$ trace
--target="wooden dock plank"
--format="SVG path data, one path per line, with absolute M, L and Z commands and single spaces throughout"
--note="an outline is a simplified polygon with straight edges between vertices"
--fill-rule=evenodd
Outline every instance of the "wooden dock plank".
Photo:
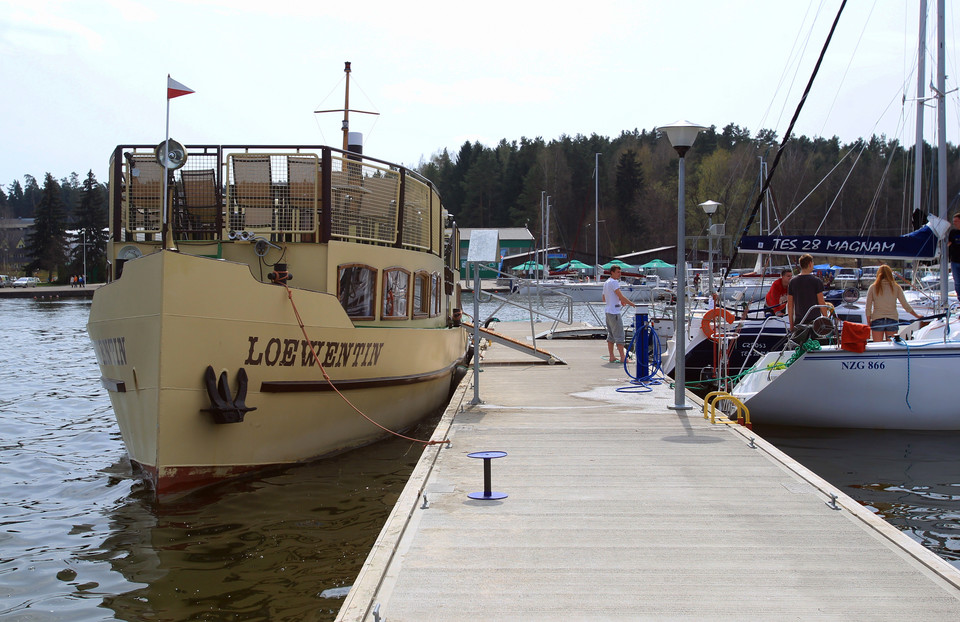
M 665 383 L 639 395 L 615 392 L 627 380 L 622 367 L 603 363 L 604 342 L 565 341 L 552 343 L 568 366 L 486 367 L 479 381 L 482 404 L 470 405 L 473 387 L 465 380 L 434 436 L 451 440 L 450 448 L 427 448 L 340 612 L 339 620 L 373 620 L 373 608 L 385 620 L 695 619 L 700 620 L 790 619 L 909 620 L 960 620 L 960 572 L 744 428 L 708 424 L 698 410 L 672 411 L 673 391 Z M 483 490 L 482 464 L 467 453 L 499 449 L 509 455 L 492 461 L 492 489 L 510 495 L 501 501 L 473 501 L 466 493 Z M 829 493 L 838 495 L 839 511 L 828 506 Z M 487 357 L 499 355 L 492 346 Z

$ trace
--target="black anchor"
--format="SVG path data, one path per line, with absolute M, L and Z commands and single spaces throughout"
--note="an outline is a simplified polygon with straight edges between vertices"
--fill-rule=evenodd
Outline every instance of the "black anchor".
M 201 410 L 212 414 L 215 422 L 219 424 L 242 422 L 246 413 L 255 410 L 257 407 L 246 407 L 245 402 L 248 380 L 244 367 L 239 369 L 237 375 L 238 390 L 235 397 L 232 398 L 226 371 L 222 372 L 218 383 L 212 366 L 207 366 L 204 375 L 204 383 L 212 406 Z

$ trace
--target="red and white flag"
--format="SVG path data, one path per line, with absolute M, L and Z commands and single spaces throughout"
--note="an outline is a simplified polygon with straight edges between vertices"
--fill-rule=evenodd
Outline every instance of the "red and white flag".
M 195 91 L 175 80 L 173 80 L 168 74 L 167 96 L 168 100 L 177 97 L 194 93 Z

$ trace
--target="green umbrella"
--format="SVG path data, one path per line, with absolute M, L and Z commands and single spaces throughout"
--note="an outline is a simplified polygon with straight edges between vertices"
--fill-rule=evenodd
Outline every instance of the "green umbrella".
M 642 265 L 641 264 L 640 268 L 673 268 L 674 265 L 660 259 L 654 259 Z
M 563 270 L 578 269 L 590 269 L 590 266 L 578 260 L 572 260 L 567 263 L 557 267 L 557 269 Z
M 519 265 L 512 268 L 512 270 L 518 271 L 522 271 L 543 270 L 543 266 L 536 262 L 531 260 Z
M 633 269 L 633 266 L 622 261 L 618 259 L 615 259 L 601 266 L 605 271 L 610 269 L 614 266 L 618 266 L 622 269 Z

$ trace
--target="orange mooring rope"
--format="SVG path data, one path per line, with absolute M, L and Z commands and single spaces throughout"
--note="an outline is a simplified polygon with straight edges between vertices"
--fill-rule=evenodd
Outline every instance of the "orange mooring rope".
M 290 301 L 299 326 L 311 351 L 313 357 L 321 371 L 324 378 L 341 399 L 361 416 L 375 426 L 394 436 L 410 441 L 420 443 L 426 446 L 441 444 L 445 443 L 449 446 L 451 440 L 425 440 L 409 437 L 389 429 L 369 417 L 353 404 L 336 386 L 327 373 L 320 360 L 306 331 L 304 324 L 292 296 L 292 290 L 284 283 L 283 283 Z

